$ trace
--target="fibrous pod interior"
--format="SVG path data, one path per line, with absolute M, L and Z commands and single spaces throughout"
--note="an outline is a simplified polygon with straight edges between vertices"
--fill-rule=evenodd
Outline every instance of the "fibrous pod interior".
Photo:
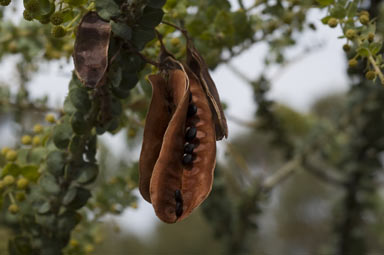
M 212 186 L 216 152 L 215 128 L 210 107 L 205 92 L 197 77 L 190 71 L 187 76 L 185 71 L 176 69 L 169 72 L 168 80 L 159 74 L 150 76 L 150 81 L 153 87 L 152 101 L 148 112 L 140 161 L 140 190 L 143 196 L 147 201 L 151 201 L 158 217 L 169 224 L 181 220 L 188 216 L 208 195 Z M 154 88 L 161 85 L 165 88 Z M 159 102 L 161 97 L 164 102 Z
M 169 77 L 164 77 L 164 74 L 149 75 L 149 80 L 152 86 L 152 97 L 146 119 L 146 123 L 144 131 L 143 142 L 139 163 L 140 173 L 140 184 L 139 188 L 143 198 L 149 202 L 151 201 L 149 190 L 150 181 L 155 164 L 160 152 L 163 142 L 163 138 L 170 121 L 174 113 L 182 98 L 185 94 L 189 93 L 187 80 L 182 71 L 179 70 L 169 71 Z
M 73 58 L 74 58 L 75 70 L 77 75 L 83 84 L 88 87 L 95 87 L 99 85 L 103 79 L 108 66 L 108 51 L 110 39 L 111 29 L 110 23 L 100 18 L 96 12 L 88 12 L 83 18 L 78 27 L 74 49 Z

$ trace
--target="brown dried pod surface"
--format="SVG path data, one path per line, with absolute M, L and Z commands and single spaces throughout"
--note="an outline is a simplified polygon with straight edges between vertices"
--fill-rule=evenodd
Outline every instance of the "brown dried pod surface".
M 212 110 L 213 114 L 213 118 L 215 123 L 216 135 L 216 140 L 220 140 L 228 137 L 228 129 L 226 120 L 221 104 L 218 92 L 215 84 L 209 73 L 207 65 L 202 57 L 196 49 L 193 44 L 185 30 L 183 32 L 187 39 L 187 65 L 198 78 L 200 82 L 203 86 L 206 94 L 209 100 L 210 106 Z
M 96 12 L 87 12 L 82 19 L 77 29 L 76 38 L 73 55 L 75 67 L 75 71 L 79 79 L 85 86 L 94 88 L 101 85 L 107 69 L 108 67 L 108 52 L 111 30 L 111 26 L 109 22 L 107 22 L 100 18 Z
M 143 145 L 140 157 L 140 191 L 144 198 L 152 203 L 158 217 L 169 224 L 181 220 L 188 216 L 194 209 L 201 204 L 208 195 L 212 187 L 213 175 L 215 164 L 216 148 L 215 127 L 211 110 L 206 94 L 198 78 L 189 70 L 185 71 L 180 63 L 178 68 L 167 69 L 163 74 L 150 75 L 149 79 L 153 88 L 153 94 L 147 117 L 144 133 Z

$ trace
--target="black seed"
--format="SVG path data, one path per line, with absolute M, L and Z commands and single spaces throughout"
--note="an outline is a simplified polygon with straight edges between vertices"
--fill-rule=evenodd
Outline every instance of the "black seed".
M 184 152 L 190 154 L 192 154 L 195 147 L 195 145 L 190 143 L 186 143 L 184 146 Z
M 176 211 L 176 216 L 179 217 L 182 215 L 183 211 L 183 203 L 181 202 L 176 202 L 176 208 L 175 213 Z
M 193 157 L 192 154 L 188 154 L 186 152 L 183 156 L 183 163 L 184 165 L 189 164 L 193 161 Z
M 189 117 L 194 115 L 195 113 L 196 115 L 197 109 L 196 105 L 192 103 L 192 105 L 191 103 L 188 107 L 187 116 L 189 116 Z
M 196 127 L 188 127 L 186 130 L 185 138 L 188 140 L 191 140 L 195 138 L 197 131 Z
M 180 190 L 176 190 L 175 193 L 175 198 L 176 202 L 182 202 L 183 201 L 182 198 L 181 191 Z

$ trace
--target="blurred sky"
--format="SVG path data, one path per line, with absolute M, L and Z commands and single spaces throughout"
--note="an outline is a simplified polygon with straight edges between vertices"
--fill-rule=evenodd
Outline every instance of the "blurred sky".
M 298 45 L 288 51 L 287 56 L 296 60 L 282 69 L 275 69 L 266 75 L 273 80 L 270 97 L 280 102 L 288 105 L 301 112 L 306 112 L 316 99 L 331 93 L 347 90 L 348 79 L 345 73 L 346 62 L 342 47 L 346 40 L 336 38 L 342 33 L 339 29 L 332 29 L 320 23 L 320 19 L 326 14 L 314 9 L 309 16 L 309 20 L 316 25 L 317 31 L 308 30 L 298 36 Z M 246 83 L 234 74 L 228 66 L 221 65 L 212 73 L 222 100 L 227 103 L 228 107 L 226 114 L 244 120 L 249 120 L 253 119 L 255 108 L 252 97 L 252 91 Z M 60 107 L 67 93 L 67 88 L 73 66 L 72 62 L 60 61 L 53 64 L 43 66 L 42 70 L 31 80 L 31 96 L 35 98 L 49 94 L 50 105 Z M 152 206 L 141 198 L 137 210 L 129 209 L 121 216 L 116 218 L 128 229 L 139 236 L 147 235 L 159 220 L 155 216 Z M 229 63 L 251 79 L 257 77 L 261 71 L 263 58 L 266 53 L 266 45 L 258 44 Z M 114 154 L 124 156 L 124 133 L 113 136 L 109 135 L 103 135 L 103 141 L 111 145 L 110 147 Z M 11 81 L 11 74 L 15 57 L 8 57 L 0 65 L 0 80 Z M 243 131 L 243 127 L 230 120 L 228 122 L 230 138 Z M 219 157 L 222 157 L 224 148 L 223 142 L 218 142 L 218 149 Z M 321 47 L 306 54 L 302 54 L 305 48 L 316 48 L 320 43 Z M 235 9 L 237 9 L 237 1 L 232 0 Z M 245 5 L 254 1 L 244 0 Z

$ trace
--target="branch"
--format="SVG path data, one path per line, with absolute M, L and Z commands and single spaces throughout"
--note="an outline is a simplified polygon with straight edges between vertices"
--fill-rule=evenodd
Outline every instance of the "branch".
M 384 84 L 384 75 L 380 69 L 377 65 L 376 62 L 372 56 L 369 56 L 368 59 L 371 64 L 372 65 L 380 80 L 382 84 L 383 86 Z
M 326 171 L 315 166 L 313 164 L 309 163 L 307 159 L 304 159 L 303 162 L 303 167 L 310 173 L 321 180 L 328 184 L 332 184 L 338 187 L 344 187 L 346 186 L 346 182 L 336 177 L 331 175 Z
M 265 192 L 269 191 L 296 171 L 300 165 L 300 164 L 302 160 L 300 156 L 297 156 L 285 164 L 280 168 L 272 175 L 266 178 L 262 184 L 262 190 Z

